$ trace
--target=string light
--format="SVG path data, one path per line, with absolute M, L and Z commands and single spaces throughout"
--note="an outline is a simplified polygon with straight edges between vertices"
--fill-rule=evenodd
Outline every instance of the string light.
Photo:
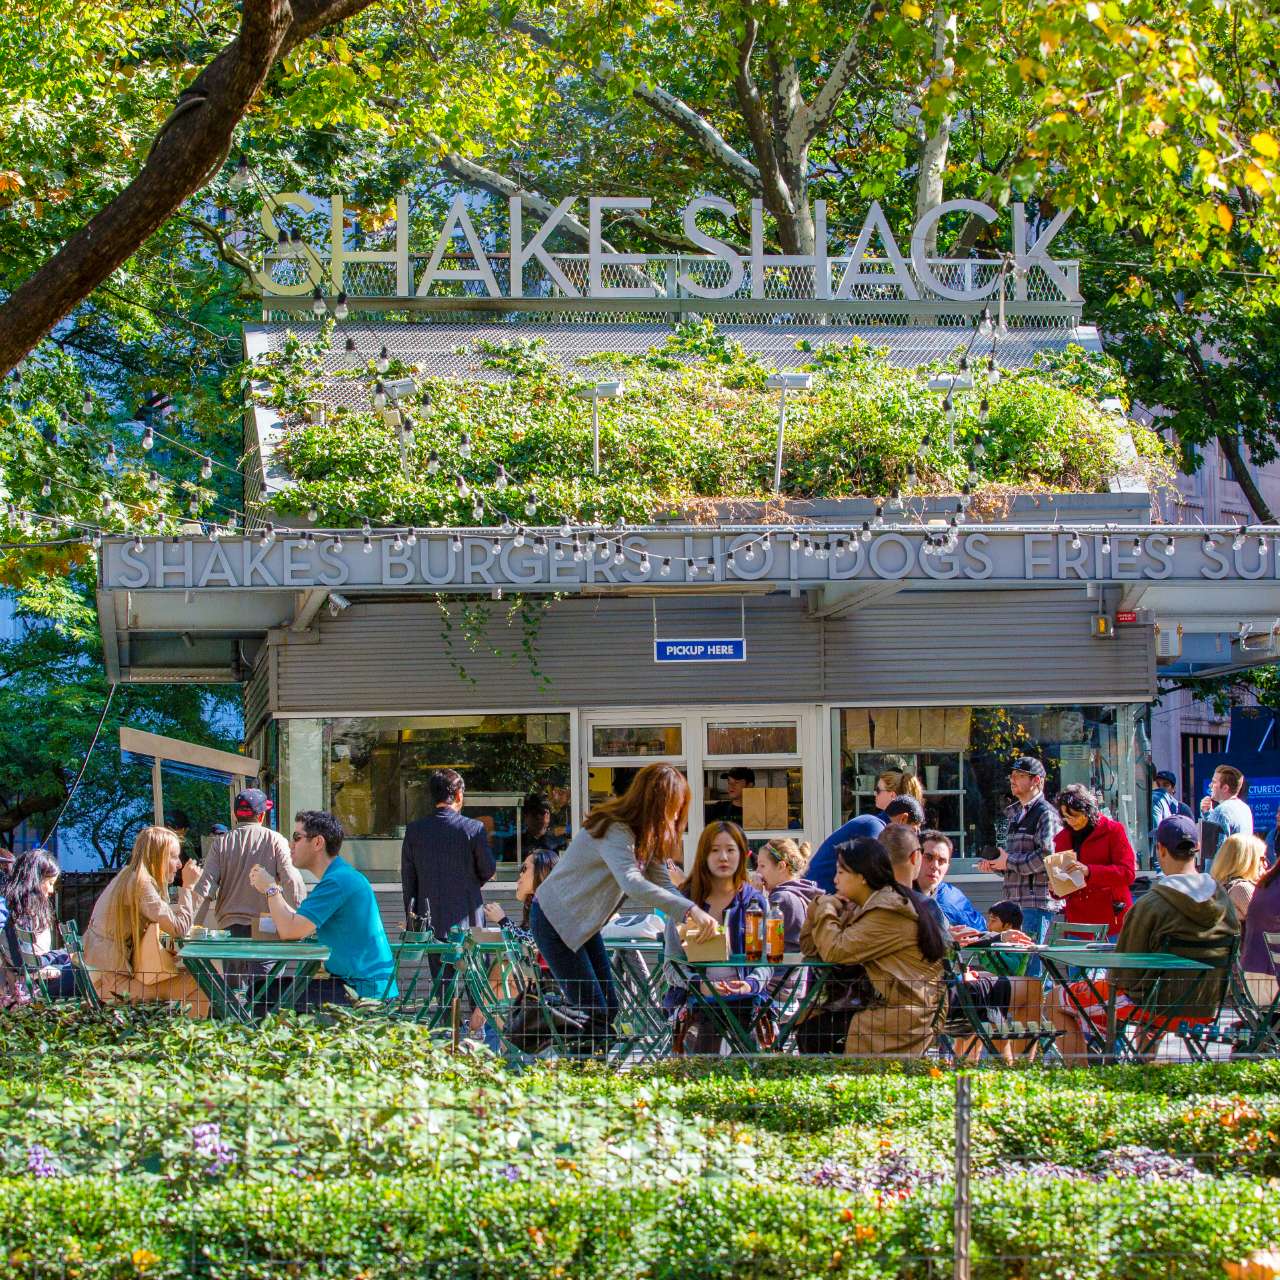
M 382 374 L 387 372 L 390 364 L 388 348 L 384 343 L 381 348 L 375 365 L 377 372 Z
M 155 434 L 152 427 L 148 425 L 144 430 L 141 441 L 141 446 L 145 451 L 149 451 L 154 447 L 155 441 Z

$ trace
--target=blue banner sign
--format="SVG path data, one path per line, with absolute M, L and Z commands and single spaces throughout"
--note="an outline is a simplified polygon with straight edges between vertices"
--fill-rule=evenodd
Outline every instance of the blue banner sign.
M 655 662 L 745 662 L 745 637 L 722 639 L 655 639 Z

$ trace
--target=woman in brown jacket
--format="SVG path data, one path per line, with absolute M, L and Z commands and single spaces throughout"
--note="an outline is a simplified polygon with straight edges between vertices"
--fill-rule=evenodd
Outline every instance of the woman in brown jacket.
M 207 1017 L 210 1008 L 192 976 L 181 969 L 170 974 L 143 973 L 140 968 L 144 935 L 152 924 L 174 937 L 186 937 L 194 915 L 193 890 L 203 871 L 193 859 L 182 866 L 181 886 L 175 904 L 168 903 L 167 887 L 179 871 L 180 842 L 175 832 L 161 826 L 147 826 L 136 837 L 128 864 L 108 885 L 95 904 L 83 939 L 84 955 L 94 986 L 102 1000 L 159 1001 L 185 1005 L 192 1016 Z
M 877 839 L 862 838 L 837 847 L 836 895 L 824 895 L 812 903 L 801 936 L 801 951 L 830 963 L 863 966 L 878 999 L 851 1017 L 844 1052 L 856 1056 L 922 1056 L 932 1044 L 944 1018 L 944 983 L 942 962 L 947 943 L 939 916 L 922 895 L 896 882 L 888 853 Z

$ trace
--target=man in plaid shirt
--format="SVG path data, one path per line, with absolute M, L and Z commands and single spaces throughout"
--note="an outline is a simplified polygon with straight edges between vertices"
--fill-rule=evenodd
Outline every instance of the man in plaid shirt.
M 979 871 L 1002 873 L 1004 898 L 1019 905 L 1023 912 L 1022 930 L 1037 942 L 1042 942 L 1050 922 L 1061 906 L 1061 901 L 1051 896 L 1044 858 L 1054 851 L 1054 838 L 1062 825 L 1059 815 L 1043 796 L 1046 773 L 1043 763 L 1035 757 L 1023 756 L 1013 762 L 1010 774 L 1010 790 L 1016 801 L 1005 810 L 1009 825 L 1006 847 L 1000 849 L 998 858 L 979 861 Z M 1027 975 L 1035 977 L 1040 966 L 1034 956 Z

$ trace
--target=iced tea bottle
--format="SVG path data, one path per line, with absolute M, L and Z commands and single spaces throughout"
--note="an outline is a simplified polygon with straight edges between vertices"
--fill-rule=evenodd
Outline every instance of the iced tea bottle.
M 782 961 L 785 948 L 785 922 L 779 907 L 771 904 L 765 921 L 766 951 L 768 962 L 777 963 Z
M 744 951 L 747 962 L 758 962 L 762 959 L 764 947 L 764 913 L 758 903 L 752 902 L 747 909 L 745 917 L 745 928 Z

